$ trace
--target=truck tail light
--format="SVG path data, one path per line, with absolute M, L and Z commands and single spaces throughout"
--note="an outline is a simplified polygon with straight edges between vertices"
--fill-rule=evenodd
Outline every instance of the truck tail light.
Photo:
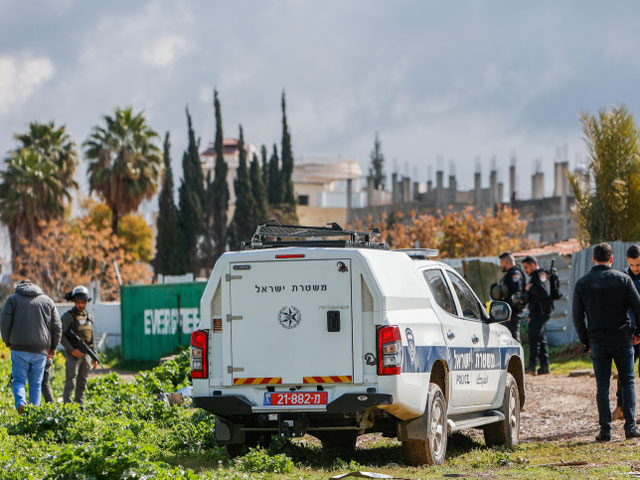
M 400 375 L 402 367 L 402 347 L 400 331 L 399 327 L 395 326 L 385 326 L 379 328 L 377 332 L 378 369 L 378 375 Z
M 204 330 L 197 330 L 192 333 L 191 340 L 191 374 L 193 379 L 201 379 L 208 378 L 208 332 Z

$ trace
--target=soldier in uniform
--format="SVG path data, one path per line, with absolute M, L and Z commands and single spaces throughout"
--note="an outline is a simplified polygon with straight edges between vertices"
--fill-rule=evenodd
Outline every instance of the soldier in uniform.
M 513 294 L 522 294 L 525 284 L 525 276 L 520 266 L 517 265 L 511 252 L 506 252 L 499 255 L 500 265 L 501 269 L 505 274 L 500 281 L 499 285 L 504 285 L 508 291 L 506 298 L 501 299 L 510 305 L 512 310 L 512 314 L 507 326 L 511 332 L 514 339 L 520 342 L 520 326 L 522 311 L 520 304 L 514 304 L 513 299 Z
M 70 329 L 89 346 L 93 348 L 94 337 L 93 326 L 93 320 L 86 310 L 87 303 L 90 299 L 88 289 L 83 286 L 76 286 L 68 297 L 76 305 L 62 316 L 62 327 L 63 333 L 61 342 L 65 349 L 66 359 L 66 378 L 63 396 L 64 403 L 70 403 L 75 389 L 75 401 L 82 406 L 90 367 L 96 368 L 97 362 L 93 361 L 92 366 L 90 356 L 81 352 L 76 346 L 72 345 L 66 334 Z
M 529 333 L 530 355 L 528 367 L 524 371 L 533 375 L 536 374 L 536 363 L 539 357 L 540 367 L 537 371 L 539 375 L 550 373 L 549 369 L 548 346 L 546 334 L 546 324 L 553 310 L 553 303 L 551 295 L 551 285 L 548 274 L 540 268 L 538 261 L 534 256 L 527 256 L 523 261 L 524 272 L 529 276 L 529 282 L 524 286 L 529 298 Z

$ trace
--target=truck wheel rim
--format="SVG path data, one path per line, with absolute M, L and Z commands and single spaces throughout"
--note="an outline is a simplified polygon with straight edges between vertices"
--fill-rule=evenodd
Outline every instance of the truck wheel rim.
M 429 440 L 431 444 L 431 449 L 435 456 L 438 457 L 442 454 L 444 447 L 444 435 L 446 434 L 444 428 L 444 408 L 439 398 L 433 404 L 431 414 L 430 431 Z
M 517 396 L 516 388 L 515 385 L 511 385 L 509 392 L 509 422 L 511 434 L 512 441 L 516 442 L 518 437 L 519 427 Z

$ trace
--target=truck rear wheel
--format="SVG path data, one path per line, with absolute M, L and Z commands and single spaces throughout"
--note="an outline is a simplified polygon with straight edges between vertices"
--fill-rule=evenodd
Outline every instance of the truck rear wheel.
M 447 446 L 447 435 L 448 431 L 447 420 L 447 409 L 444 395 L 440 387 L 436 384 L 430 382 L 426 407 L 427 423 L 426 440 L 407 440 L 403 442 L 405 454 L 409 462 L 413 465 L 440 465 L 444 462 Z
M 512 374 L 507 373 L 503 403 L 500 410 L 504 415 L 504 420 L 496 423 L 489 424 L 484 427 L 484 435 L 486 446 L 494 446 L 503 445 L 509 447 L 517 446 L 519 442 L 520 412 L 520 403 L 518 386 L 516 381 Z

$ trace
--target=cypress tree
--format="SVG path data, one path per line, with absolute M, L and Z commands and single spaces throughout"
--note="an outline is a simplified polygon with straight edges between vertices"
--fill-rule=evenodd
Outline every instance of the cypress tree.
M 215 163 L 214 178 L 211 185 L 213 200 L 213 239 L 215 243 L 215 253 L 214 262 L 218 258 L 225 252 L 227 244 L 227 214 L 229 199 L 229 189 L 227 181 L 227 175 L 228 167 L 224 158 L 222 122 L 221 117 L 221 109 L 217 90 L 214 90 L 214 107 L 216 124 L 215 145 L 216 158 Z
M 269 162 L 268 189 L 268 200 L 270 205 L 274 206 L 279 205 L 282 201 L 282 186 L 280 179 L 279 160 L 277 151 L 277 147 L 274 143 L 273 148 L 273 152 Z
M 207 171 L 205 194 L 205 202 L 203 208 L 203 224 L 204 233 L 201 244 L 202 267 L 209 273 L 213 268 L 215 255 L 215 247 L 213 237 L 213 217 L 214 207 L 213 182 L 211 175 L 211 171 Z
M 230 247 L 235 250 L 239 249 L 241 242 L 250 240 L 255 230 L 254 218 L 255 212 L 255 203 L 253 194 L 251 188 L 251 184 L 247 162 L 247 153 L 245 147 L 242 126 L 239 126 L 239 162 L 234 187 L 236 197 L 235 208 L 230 231 L 229 239 Z
M 156 274 L 169 275 L 175 275 L 185 273 L 180 249 L 175 247 L 181 243 L 178 212 L 174 200 L 173 193 L 174 187 L 170 153 L 170 143 L 169 132 L 165 134 L 163 159 L 164 165 L 164 173 L 161 190 L 159 197 L 159 213 L 157 222 L 156 255 L 153 263 Z
M 251 189 L 253 196 L 255 206 L 253 215 L 252 216 L 254 225 L 258 225 L 265 222 L 267 220 L 268 202 L 266 189 L 262 179 L 260 166 L 257 155 L 254 153 L 252 163 L 251 161 L 249 176 L 250 174 Z
M 202 200 L 204 196 L 203 176 L 199 156 L 199 139 L 196 141 L 192 126 L 191 118 L 188 109 L 186 110 L 189 144 L 183 155 L 183 177 L 179 191 L 179 204 L 180 210 L 179 214 L 182 243 L 181 253 L 184 257 L 185 261 L 184 271 L 198 275 L 199 269 L 198 240 L 203 231 L 203 217 Z
M 281 175 L 282 191 L 282 202 L 290 206 L 295 206 L 296 200 L 292 179 L 293 166 L 294 162 L 290 135 L 287 122 L 286 111 L 285 93 L 283 91 L 281 99 L 282 117 L 282 141 L 281 145 L 282 165 Z
M 185 152 L 188 157 L 188 161 L 184 170 L 183 174 L 185 181 L 196 194 L 200 202 L 201 206 L 203 206 L 205 202 L 204 177 L 199 152 L 200 138 L 196 140 L 194 131 L 192 125 L 192 120 L 187 107 L 186 112 L 188 127 L 188 144 L 187 151 Z
M 369 175 L 373 177 L 374 183 L 374 188 L 378 189 L 380 187 L 384 188 L 384 182 L 385 178 L 383 169 L 384 167 L 384 156 L 381 149 L 381 143 L 377 132 L 376 131 L 374 141 L 374 147 L 370 154 L 371 164 L 369 171 Z
M 269 179 L 269 165 L 267 149 L 264 143 L 261 147 L 262 169 L 262 181 L 265 188 L 269 185 L 268 177 Z

